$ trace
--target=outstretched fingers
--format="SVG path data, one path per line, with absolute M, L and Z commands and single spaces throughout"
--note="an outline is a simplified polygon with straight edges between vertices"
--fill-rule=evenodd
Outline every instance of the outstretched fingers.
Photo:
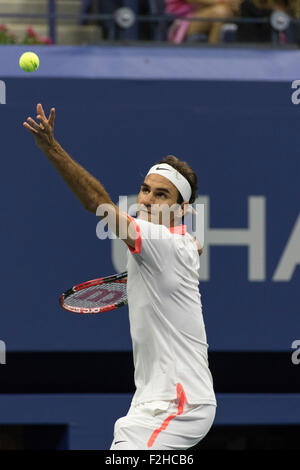
M 31 127 L 35 129 L 37 131 L 43 130 L 39 124 L 34 121 L 31 117 L 28 117 L 27 120 Z
M 39 135 L 41 138 L 42 132 L 48 136 L 53 137 L 53 133 L 55 116 L 55 108 L 51 108 L 48 120 L 46 117 L 42 105 L 39 103 L 37 106 L 37 114 L 36 118 L 38 122 L 30 117 L 27 118 L 27 122 L 23 123 L 24 127 L 34 134 L 35 136 Z
M 36 135 L 37 133 L 38 135 L 38 131 L 36 130 L 32 127 L 26 122 L 23 122 L 23 126 L 29 130 L 31 132 Z
M 47 132 L 49 129 L 49 125 L 47 120 L 40 115 L 37 115 L 37 118 L 40 122 L 40 126 L 38 126 L 44 130 L 44 128 Z
M 54 128 L 55 112 L 55 108 L 52 108 L 49 115 L 48 122 L 51 127 Z
M 41 115 L 45 120 L 46 118 L 42 105 L 40 103 L 38 104 L 37 105 L 37 114 Z

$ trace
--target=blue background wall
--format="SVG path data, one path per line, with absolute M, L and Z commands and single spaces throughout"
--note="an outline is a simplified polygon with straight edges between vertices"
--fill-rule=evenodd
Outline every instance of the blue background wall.
M 21 126 L 28 116 L 36 117 L 35 105 L 40 101 L 47 113 L 53 105 L 56 109 L 56 138 L 69 153 L 102 182 L 114 201 L 121 195 L 136 194 L 146 172 L 154 162 L 171 153 L 189 162 L 199 176 L 199 194 L 210 198 L 210 228 L 248 228 L 248 198 L 255 195 L 266 199 L 266 280 L 249 282 L 247 248 L 222 246 L 210 248 L 210 279 L 199 284 L 210 351 L 291 351 L 291 344 L 299 335 L 299 266 L 289 281 L 276 283 L 272 278 L 299 214 L 299 148 L 300 108 L 291 102 L 291 82 L 300 76 L 298 52 L 220 50 L 142 49 L 102 48 L 40 48 L 41 67 L 34 75 L 26 75 L 17 69 L 17 59 L 23 48 L 0 48 L 1 63 L 0 78 L 6 83 L 6 105 L 0 105 L 1 146 L 1 297 L 0 337 L 6 344 L 8 352 L 41 351 L 131 351 L 127 307 L 98 316 L 77 316 L 59 309 L 58 298 L 62 291 L 79 282 L 115 272 L 111 254 L 111 240 L 100 241 L 96 236 L 97 218 L 85 211 L 34 143 L 33 137 Z M 258 406 L 257 417 L 262 415 Z
M 8 350 L 130 350 L 127 308 L 94 317 L 80 317 L 60 310 L 57 300 L 61 292 L 75 283 L 115 272 L 111 257 L 111 240 L 100 241 L 96 236 L 97 217 L 86 213 L 34 143 L 34 139 L 21 125 L 28 116 L 36 117 L 36 103 L 41 102 L 47 111 L 54 105 L 56 109 L 56 137 L 65 149 L 104 184 L 114 201 L 118 201 L 119 195 L 137 194 L 140 183 L 149 167 L 170 152 L 189 162 L 199 176 L 199 194 L 210 197 L 210 228 L 248 228 L 248 196 L 262 196 L 266 202 L 266 280 L 259 282 L 248 282 L 248 259 L 246 247 L 211 247 L 210 252 L 210 280 L 201 283 L 204 315 L 210 347 L 215 350 L 289 350 L 298 326 L 299 268 L 288 282 L 274 282 L 272 278 L 299 214 L 299 157 L 298 152 L 299 108 L 291 102 L 291 82 L 258 81 L 157 79 L 57 78 L 46 79 L 22 74 L 22 78 L 5 78 L 8 104 L 0 106 L 2 129 L 1 170 L 1 283 L 4 287 L 2 301 L 1 336 L 6 342 Z M 47 68 L 47 53 L 41 52 L 41 63 Z

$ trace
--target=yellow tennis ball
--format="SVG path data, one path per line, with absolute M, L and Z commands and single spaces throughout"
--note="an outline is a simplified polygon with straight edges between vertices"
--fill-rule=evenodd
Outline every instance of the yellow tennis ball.
M 26 72 L 33 72 L 37 70 L 39 66 L 39 58 L 35 53 L 31 52 L 26 52 L 21 55 L 21 56 L 19 60 L 19 64 L 21 69 Z

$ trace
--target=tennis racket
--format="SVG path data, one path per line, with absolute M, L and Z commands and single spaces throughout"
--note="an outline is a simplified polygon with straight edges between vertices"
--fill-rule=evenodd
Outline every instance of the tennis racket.
M 112 310 L 127 304 L 127 292 L 126 288 L 127 284 L 127 272 L 113 275 L 92 280 L 77 285 L 64 292 L 60 297 L 59 302 L 62 308 L 75 313 L 84 314 L 91 314 L 100 313 Z

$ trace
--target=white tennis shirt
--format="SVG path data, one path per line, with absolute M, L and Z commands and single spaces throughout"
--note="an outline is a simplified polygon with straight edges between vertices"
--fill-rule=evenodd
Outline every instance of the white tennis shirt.
M 208 346 L 202 312 L 201 298 L 198 287 L 200 263 L 196 244 L 192 236 L 186 232 L 186 226 L 182 225 L 174 228 L 169 228 L 140 219 L 132 219 L 135 224 L 137 235 L 134 248 L 129 247 L 127 269 L 128 273 L 127 288 L 130 326 L 130 331 L 132 339 L 136 390 L 132 402 L 134 404 L 156 400 L 172 400 L 177 398 L 176 386 L 179 382 L 183 387 L 189 404 L 216 404 L 212 378 L 209 368 L 207 354 Z

